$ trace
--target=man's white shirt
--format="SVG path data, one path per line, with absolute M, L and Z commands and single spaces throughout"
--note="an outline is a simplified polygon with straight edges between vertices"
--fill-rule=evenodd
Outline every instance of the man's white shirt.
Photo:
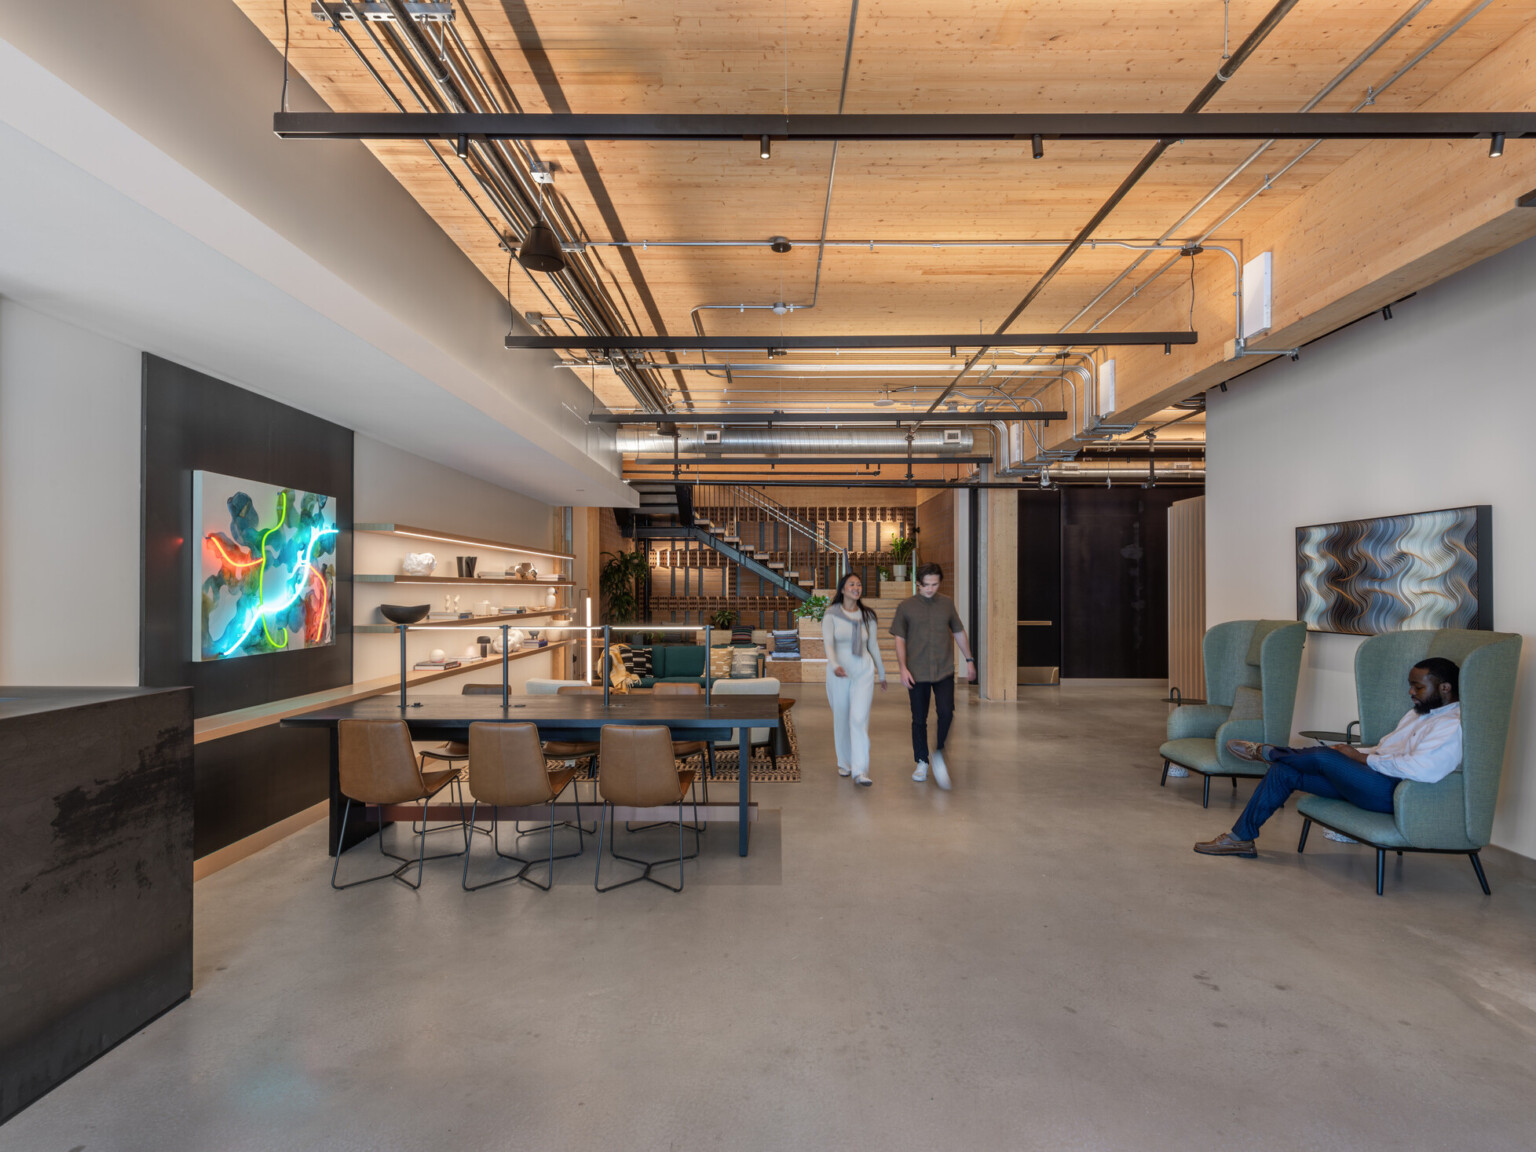
M 1437 708 L 1423 715 L 1410 709 L 1393 731 L 1372 748 L 1363 748 L 1370 768 L 1386 776 L 1428 783 L 1436 782 L 1446 777 L 1460 765 L 1462 757 L 1462 730 L 1460 720 L 1460 706 L 1459 702 Z

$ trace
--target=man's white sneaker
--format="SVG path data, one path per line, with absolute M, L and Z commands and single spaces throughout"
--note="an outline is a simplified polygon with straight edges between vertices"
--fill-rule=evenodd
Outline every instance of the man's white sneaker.
M 911 779 L 916 782 L 923 782 L 927 779 L 929 768 L 929 763 L 925 761 L 921 761 L 916 764 L 916 769 L 912 775 Z
M 942 752 L 935 750 L 932 754 L 931 761 L 935 783 L 943 790 L 949 790 L 951 786 L 946 764 Z

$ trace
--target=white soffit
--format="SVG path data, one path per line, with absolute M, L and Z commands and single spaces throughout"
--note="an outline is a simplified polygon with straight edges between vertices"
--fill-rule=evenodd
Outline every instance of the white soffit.
M 617 462 L 612 433 L 558 405 L 559 427 L 453 358 L 9 44 L 0 40 L 0 293 L 47 314 L 282 401 L 408 451 L 551 504 L 633 506 L 638 498 L 601 461 Z M 518 378 L 544 405 L 572 379 L 538 355 L 505 353 L 508 379 Z

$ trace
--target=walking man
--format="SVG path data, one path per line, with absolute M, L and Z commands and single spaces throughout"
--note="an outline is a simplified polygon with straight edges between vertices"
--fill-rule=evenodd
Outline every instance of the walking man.
M 967 663 L 967 681 L 976 681 L 976 665 L 961 621 L 951 598 L 938 594 L 943 572 L 938 564 L 928 563 L 916 569 L 918 594 L 903 601 L 897 608 L 889 631 L 895 638 L 896 655 L 902 683 L 908 690 L 912 716 L 912 738 L 916 769 L 911 779 L 918 782 L 926 781 L 931 763 L 935 782 L 942 789 L 950 789 L 950 780 L 942 752 L 954 712 L 954 645 L 958 645 Z M 937 713 L 937 732 L 933 752 L 929 752 L 927 725 L 930 697 Z

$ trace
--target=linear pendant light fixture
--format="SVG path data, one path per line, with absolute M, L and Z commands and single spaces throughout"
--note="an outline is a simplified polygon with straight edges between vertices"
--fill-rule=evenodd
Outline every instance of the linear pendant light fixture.
M 845 141 L 994 140 L 1026 142 L 1039 154 L 1045 140 L 1199 140 L 1344 139 L 1355 140 L 1516 138 L 1536 136 L 1536 112 L 1481 112 L 928 114 L 910 115 L 608 114 L 388 113 L 275 112 L 274 133 L 284 139 L 408 140 L 428 137 L 452 141 L 462 136 L 484 139 L 591 141 L 754 141 L 766 160 L 772 141 Z

